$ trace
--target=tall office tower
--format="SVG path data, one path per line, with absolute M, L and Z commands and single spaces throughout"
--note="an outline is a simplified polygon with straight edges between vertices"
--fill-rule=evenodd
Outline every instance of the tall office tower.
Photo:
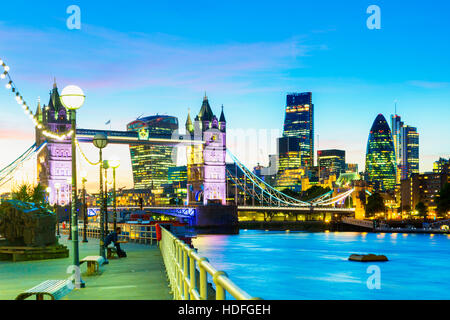
M 394 145 L 396 158 L 397 171 L 396 178 L 396 183 L 399 184 L 401 180 L 406 179 L 414 173 L 419 173 L 419 135 L 416 128 L 405 125 L 401 120 L 401 117 L 397 115 L 392 115 L 391 119 L 392 137 Z
M 332 149 L 330 150 L 322 150 L 318 151 L 318 165 L 321 171 L 323 169 L 328 169 L 331 175 L 336 173 L 337 179 L 341 173 L 345 173 L 346 169 L 345 150 L 340 150 Z
M 40 130 L 36 129 L 36 142 L 38 146 L 48 140 L 47 146 L 41 152 L 37 158 L 37 174 L 39 183 L 45 188 L 50 187 L 51 191 L 49 195 L 49 204 L 68 205 L 71 198 L 71 185 L 70 180 L 72 175 L 71 164 L 72 158 L 70 138 L 62 141 L 55 140 L 44 136 Z M 61 102 L 56 83 L 55 81 L 53 88 L 50 92 L 50 99 L 49 103 L 41 108 L 40 101 L 37 107 L 36 116 L 41 122 L 53 132 L 68 132 L 71 128 L 71 122 L 65 108 Z
M 409 178 L 412 174 L 419 173 L 419 134 L 416 128 L 408 126 L 403 126 L 401 130 L 401 154 L 402 158 L 401 165 L 401 180 Z
M 312 103 L 312 92 L 307 92 L 305 93 L 292 93 L 287 95 L 287 99 L 286 112 L 284 126 L 283 137 L 296 137 L 300 138 L 300 146 L 301 162 L 302 166 L 309 167 L 314 166 L 314 106 Z
M 401 144 L 401 128 L 402 128 L 404 124 L 401 120 L 401 117 L 396 114 L 395 115 L 391 115 L 391 129 L 392 137 L 394 145 L 396 160 L 396 183 L 399 184 L 401 180 L 402 164 L 402 156 L 401 151 L 402 153 Z
M 157 198 L 162 192 L 161 185 L 169 183 L 168 172 L 170 167 L 176 166 L 176 147 L 160 145 L 130 145 L 130 150 L 134 183 L 135 189 L 150 189 Z M 127 131 L 137 131 L 144 138 L 153 137 L 170 139 L 173 133 L 178 130 L 178 120 L 176 117 L 161 115 L 157 115 L 138 119 L 128 124 Z
M 396 167 L 395 150 L 390 129 L 385 117 L 380 113 L 376 118 L 372 126 L 369 136 L 366 155 L 366 170 L 368 181 L 373 187 L 375 191 L 393 191 L 396 184 Z
M 193 125 L 189 114 L 186 124 L 187 133 L 190 134 L 192 139 L 201 139 L 205 144 L 196 144 L 192 145 L 187 148 L 187 154 L 188 162 L 187 166 L 188 194 L 188 204 L 194 203 L 206 205 L 211 202 L 221 203 L 222 205 L 226 205 L 227 198 L 226 191 L 226 166 L 225 162 L 226 154 L 226 121 L 222 106 L 222 112 L 219 119 L 212 112 L 207 96 L 205 95 L 199 114 L 195 117 Z

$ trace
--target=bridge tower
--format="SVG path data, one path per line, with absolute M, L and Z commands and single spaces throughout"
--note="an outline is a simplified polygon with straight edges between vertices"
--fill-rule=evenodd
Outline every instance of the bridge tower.
M 365 213 L 366 191 L 366 182 L 362 180 L 356 180 L 352 183 L 354 183 L 354 188 L 355 190 L 352 195 L 353 199 L 353 203 L 355 204 L 355 219 L 362 220 L 366 219 L 365 218 Z
M 219 119 L 214 115 L 209 104 L 208 98 L 205 93 L 202 106 L 198 115 L 196 116 L 193 124 L 189 114 L 186 124 L 186 131 L 192 138 L 204 141 L 205 145 L 192 145 L 187 148 L 188 166 L 187 164 L 188 186 L 188 204 L 198 204 L 206 205 L 212 202 L 226 205 L 226 177 L 225 173 L 226 141 L 226 122 L 223 110 Z
M 71 162 L 72 158 L 71 149 L 71 142 L 70 138 L 62 141 L 54 140 L 43 136 L 40 131 L 36 128 L 36 142 L 38 146 L 47 140 L 48 144 L 40 154 L 37 159 L 37 172 L 38 182 L 46 188 L 50 186 L 51 190 L 49 197 L 50 204 L 58 203 L 63 206 L 69 204 L 71 195 L 71 183 L 67 181 L 71 178 Z M 41 106 L 39 100 L 37 108 L 36 115 L 40 121 L 48 127 L 53 132 L 65 132 L 71 130 L 71 122 L 64 107 L 61 102 L 57 87 L 56 80 L 50 93 L 50 99 L 48 105 Z M 59 190 L 57 191 L 56 185 L 59 185 Z M 57 193 L 59 197 L 57 202 Z

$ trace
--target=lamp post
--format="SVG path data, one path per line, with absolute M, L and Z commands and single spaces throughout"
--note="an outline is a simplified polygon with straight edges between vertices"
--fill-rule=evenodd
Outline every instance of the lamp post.
M 59 220 L 58 208 L 59 204 L 59 195 L 60 185 L 59 183 L 55 183 L 56 194 L 55 209 L 57 225 L 57 234 L 58 238 L 60 237 Z
M 108 222 L 109 222 L 108 213 L 108 171 L 107 171 L 110 167 L 109 162 L 108 160 L 104 160 L 103 163 L 105 178 L 105 193 L 103 201 L 105 209 L 105 235 L 108 235 L 109 231 Z
M 86 195 L 86 189 L 85 185 L 87 181 L 87 173 L 88 172 L 84 171 L 81 173 L 82 177 L 82 182 L 83 202 L 82 206 L 83 218 L 83 243 L 87 243 L 88 242 L 87 237 L 87 214 Z
M 71 211 L 73 199 L 70 195 L 69 198 L 69 206 L 70 210 L 69 217 L 69 233 L 68 240 L 72 241 L 72 216 Z M 67 182 L 70 186 L 72 182 L 72 178 L 67 178 Z
M 110 168 L 111 167 L 113 170 L 113 184 L 114 212 L 114 231 L 116 230 L 117 226 L 117 210 L 116 191 L 116 170 L 120 165 L 120 161 L 118 158 L 114 157 L 109 161 Z
M 93 145 L 99 149 L 100 176 L 100 183 L 99 181 L 100 189 L 100 201 L 101 205 L 100 214 L 100 245 L 99 249 L 100 251 L 100 255 L 107 261 L 105 256 L 104 239 L 104 221 L 103 188 L 103 168 L 102 149 L 106 147 L 108 143 L 107 138 L 104 134 L 96 134 L 93 140 Z
M 84 104 L 85 96 L 81 88 L 73 85 L 70 85 L 64 88 L 60 96 L 61 102 L 70 113 L 71 124 L 71 128 L 73 132 L 71 140 L 72 153 L 71 151 L 72 159 L 72 186 L 71 217 L 73 256 L 73 265 L 79 268 L 79 257 L 78 234 L 77 203 L 77 188 L 76 155 L 76 110 L 80 108 Z M 80 276 L 75 278 L 75 287 L 84 287 L 85 285 Z

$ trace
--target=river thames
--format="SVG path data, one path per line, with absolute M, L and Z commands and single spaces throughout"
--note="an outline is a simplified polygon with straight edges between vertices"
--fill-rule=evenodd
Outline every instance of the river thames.
M 192 242 L 201 255 L 209 258 L 210 262 L 219 270 L 225 271 L 236 284 L 251 295 L 270 300 L 338 300 L 361 299 L 376 300 L 409 299 L 450 299 L 450 235 L 400 234 L 383 234 L 348 232 L 329 232 L 319 233 L 241 230 L 239 235 L 200 235 Z M 364 263 L 348 261 L 348 257 L 355 253 L 370 253 L 386 255 L 390 261 L 377 263 Z M 381 273 L 381 289 L 368 289 L 367 281 L 371 274 L 366 271 L 371 264 L 379 266 Z

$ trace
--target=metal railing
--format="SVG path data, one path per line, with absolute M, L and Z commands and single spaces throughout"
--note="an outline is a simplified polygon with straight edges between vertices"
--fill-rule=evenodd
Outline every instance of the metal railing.
M 121 233 L 118 237 L 120 241 L 124 241 L 143 244 L 148 244 L 153 245 L 153 243 L 156 243 L 156 228 L 154 225 L 132 224 L 117 224 L 118 227 L 121 227 Z M 88 238 L 100 238 L 100 227 L 98 223 L 88 223 L 86 230 L 86 234 Z M 83 236 L 84 226 L 81 222 L 78 227 L 79 241 L 81 241 Z M 60 224 L 60 234 L 69 234 L 69 228 L 68 224 L 64 230 Z M 113 229 L 113 225 L 111 222 L 108 226 L 108 230 L 111 232 Z
M 260 298 L 254 298 L 240 288 L 230 280 L 225 272 L 216 270 L 209 262 L 207 258 L 200 257 L 195 250 L 191 248 L 168 231 L 161 226 L 161 241 L 159 242 L 160 248 L 172 291 L 175 300 L 208 300 L 208 275 L 211 276 L 215 285 L 215 300 L 226 300 L 226 293 L 228 293 L 237 300 L 257 300 Z

